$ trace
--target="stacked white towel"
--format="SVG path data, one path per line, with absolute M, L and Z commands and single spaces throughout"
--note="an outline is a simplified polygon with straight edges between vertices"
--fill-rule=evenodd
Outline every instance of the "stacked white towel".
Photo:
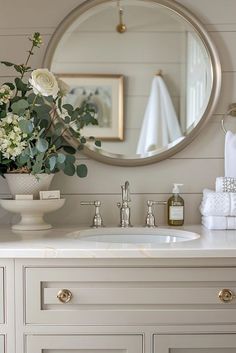
M 215 191 L 209 190 L 207 189 L 203 190 L 203 197 L 202 202 L 200 206 L 200 211 L 202 215 L 202 224 L 209 229 L 236 229 L 236 134 L 234 134 L 230 131 L 227 131 L 225 139 L 225 176 L 216 178 Z
M 202 223 L 206 228 L 210 229 L 214 229 L 218 230 L 225 229 L 231 230 L 236 229 L 236 217 L 215 216 L 206 216 L 208 217 L 203 216 L 202 219 Z
M 236 193 L 226 192 L 217 192 L 207 189 L 203 189 L 203 198 L 200 207 L 200 211 L 202 215 L 202 223 L 206 228 L 211 229 L 236 229 Z
M 236 193 L 232 193 L 224 192 L 226 193 L 216 192 L 206 189 L 204 190 L 203 191 L 203 198 L 200 207 L 201 214 L 204 216 L 227 216 L 225 217 L 232 216 L 236 217 Z

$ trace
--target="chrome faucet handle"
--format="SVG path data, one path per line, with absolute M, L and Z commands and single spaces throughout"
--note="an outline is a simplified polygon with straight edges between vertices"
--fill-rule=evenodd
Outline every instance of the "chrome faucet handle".
M 147 203 L 148 209 L 146 218 L 145 223 L 145 227 L 153 228 L 157 227 L 154 214 L 154 205 L 165 205 L 168 203 L 165 201 L 158 201 L 148 200 Z
M 90 205 L 95 206 L 95 214 L 93 218 L 93 222 L 91 226 L 91 227 L 96 228 L 102 227 L 104 226 L 102 217 L 100 213 L 100 209 L 101 203 L 99 200 L 94 200 L 96 201 L 82 201 L 79 203 L 83 206 L 86 205 Z

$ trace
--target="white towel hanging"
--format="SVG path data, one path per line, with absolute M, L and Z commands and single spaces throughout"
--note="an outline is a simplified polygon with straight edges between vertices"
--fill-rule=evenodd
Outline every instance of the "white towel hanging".
M 171 99 L 168 90 L 164 81 L 160 74 L 153 78 L 151 90 L 143 121 L 140 134 L 136 152 L 138 154 L 144 154 L 146 153 L 168 145 L 168 144 L 181 137 L 182 135 L 177 116 Z
M 225 137 L 225 177 L 229 177 L 236 178 L 236 134 L 232 133 L 231 131 L 227 131 Z

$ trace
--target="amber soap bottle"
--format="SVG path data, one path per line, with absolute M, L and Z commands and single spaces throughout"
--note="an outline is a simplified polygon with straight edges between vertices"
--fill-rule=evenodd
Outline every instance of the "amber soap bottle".
M 180 195 L 180 189 L 179 191 L 180 186 L 183 186 L 183 184 L 179 184 L 175 183 L 172 191 L 172 195 L 168 200 L 168 225 L 173 226 L 182 226 L 184 223 L 184 201 L 182 197 Z

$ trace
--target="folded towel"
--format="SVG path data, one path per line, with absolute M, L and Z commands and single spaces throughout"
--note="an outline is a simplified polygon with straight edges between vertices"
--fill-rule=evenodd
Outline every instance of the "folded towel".
M 217 230 L 224 229 L 236 229 L 236 217 L 215 216 L 214 216 L 203 216 L 202 219 L 202 223 L 206 228 L 211 229 L 219 229 Z
M 206 189 L 204 190 L 203 191 L 203 196 L 202 201 L 200 207 L 200 211 L 203 216 L 236 216 L 236 193 L 230 193 L 226 192 L 222 193 L 216 192 Z
M 217 177 L 216 180 L 216 192 L 236 192 L 236 178 L 228 177 Z
M 225 176 L 228 177 L 232 177 L 236 178 L 236 134 L 233 134 L 231 131 L 227 131 L 225 139 Z

